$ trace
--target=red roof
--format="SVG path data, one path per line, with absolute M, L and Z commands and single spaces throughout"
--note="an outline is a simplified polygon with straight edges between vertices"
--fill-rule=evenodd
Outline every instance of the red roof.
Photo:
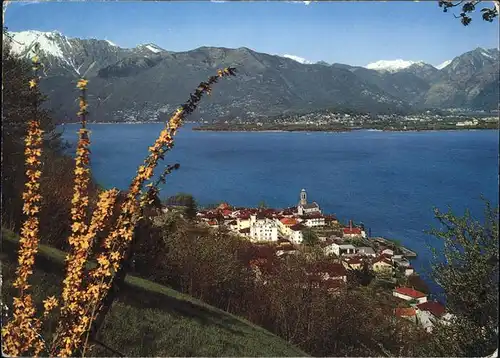
M 291 230 L 296 231 L 300 231 L 304 229 L 306 227 L 304 226 L 303 225 L 299 223 L 299 224 L 294 225 L 290 227 Z
M 394 291 L 400 294 L 408 296 L 417 299 L 415 298 L 420 298 L 428 296 L 426 294 L 408 287 L 399 287 L 394 290 Z
M 230 205 L 226 203 L 222 203 L 216 208 L 219 209 L 223 210 L 225 209 L 229 209 L 230 207 Z
M 290 226 L 296 225 L 298 223 L 296 219 L 292 218 L 283 218 L 279 221 L 285 225 Z
M 361 229 L 359 228 L 343 228 L 343 233 L 347 235 L 350 234 L 361 235 Z
M 317 262 L 311 265 L 311 267 L 312 271 L 316 273 L 327 273 L 332 277 L 339 277 L 346 276 L 347 272 L 345 268 L 342 264 L 338 263 Z
M 398 317 L 411 317 L 416 315 L 416 310 L 413 308 L 401 307 L 397 307 L 399 308 L 395 308 L 395 315 Z
M 423 311 L 427 311 L 431 313 L 435 316 L 437 317 L 441 317 L 445 312 L 445 308 L 441 303 L 434 301 L 429 301 L 424 303 L 417 305 L 417 308 Z
M 264 219 L 268 217 L 268 215 L 267 214 L 263 212 L 260 212 L 256 214 L 256 218 L 259 219 Z
M 212 221 L 214 220 L 210 221 L 207 223 L 210 225 L 217 225 L 217 221 Z
M 232 211 L 228 209 L 226 209 L 222 211 L 222 213 L 224 216 L 228 216 L 232 214 Z
M 328 220 L 335 221 L 338 219 L 333 215 L 325 215 L 324 218 L 325 216 L 325 220 Z

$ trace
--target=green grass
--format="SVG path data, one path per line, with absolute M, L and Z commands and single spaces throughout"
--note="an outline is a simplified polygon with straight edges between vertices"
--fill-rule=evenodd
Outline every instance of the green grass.
M 111 309 L 97 338 L 106 345 L 128 356 L 307 356 L 302 351 L 264 329 L 245 320 L 213 307 L 165 286 L 133 276 L 127 275 L 126 286 Z M 33 285 L 34 300 L 38 303 L 48 295 L 59 295 L 64 271 L 64 252 L 41 244 L 36 261 L 36 268 L 30 281 Z M 2 272 L 3 278 L 2 301 L 11 305 L 14 290 L 11 284 L 15 274 L 18 238 L 14 233 L 2 229 Z M 97 345 L 89 355 L 98 356 L 109 356 L 115 354 Z M 55 321 L 48 321 L 46 334 L 55 328 Z

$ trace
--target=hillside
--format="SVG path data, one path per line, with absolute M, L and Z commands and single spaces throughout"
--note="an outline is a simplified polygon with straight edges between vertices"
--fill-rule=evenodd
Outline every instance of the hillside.
M 164 286 L 128 274 L 126 281 L 126 287 L 111 309 L 97 338 L 106 345 L 127 356 L 305 356 L 306 354 L 269 332 L 242 319 L 232 315 Z M 36 263 L 37 267 L 32 278 L 35 302 L 39 302 L 49 294 L 57 294 L 58 288 L 53 284 L 62 282 L 62 274 L 64 267 L 64 252 L 42 245 Z M 16 252 L 18 237 L 2 228 L 2 273 L 3 279 L 2 300 L 10 304 L 13 291 L 11 284 L 15 272 Z M 96 344 L 95 349 L 90 356 L 108 356 L 117 354 Z
M 244 47 L 233 49 L 217 47 L 201 47 L 187 52 L 171 52 L 150 43 L 126 50 L 106 40 L 69 38 L 58 32 L 23 31 L 11 33 L 13 51 L 23 57 L 31 56 L 35 42 L 40 44 L 42 59 L 45 66 L 45 76 L 40 86 L 49 97 L 48 106 L 53 109 L 58 122 L 74 121 L 76 91 L 74 83 L 77 76 L 86 75 L 90 81 L 89 94 L 92 121 L 136 121 L 157 120 L 183 102 L 196 85 L 220 67 L 233 66 L 240 70 L 237 77 L 219 84 L 213 96 L 203 102 L 193 119 L 214 120 L 239 118 L 247 120 L 293 112 L 300 112 L 339 107 L 372 112 L 430 108 L 453 108 L 496 109 L 498 104 L 498 76 L 499 54 L 497 49 L 486 50 L 479 48 L 454 58 L 448 66 L 438 69 L 426 63 L 406 61 L 396 66 L 390 61 L 380 61 L 384 64 L 368 68 L 337 64 L 330 65 L 324 62 L 311 64 L 285 57 L 260 53 Z

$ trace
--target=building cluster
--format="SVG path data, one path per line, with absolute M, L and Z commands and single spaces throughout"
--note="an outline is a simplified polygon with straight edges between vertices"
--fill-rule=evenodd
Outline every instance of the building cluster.
M 399 307 L 395 308 L 394 313 L 396 317 L 405 318 L 415 323 L 419 323 L 428 333 L 432 332 L 433 326 L 438 322 L 447 324 L 453 316 L 449 313 L 447 313 L 444 305 L 436 301 L 428 301 L 428 295 L 409 287 L 398 287 L 393 290 L 393 296 L 407 304 L 407 307 Z
M 493 112 L 491 117 L 487 113 L 469 114 L 462 114 L 462 112 L 452 111 L 450 110 L 440 114 L 429 111 L 412 114 L 378 114 L 356 113 L 348 113 L 328 111 L 323 111 L 299 114 L 289 114 L 272 117 L 266 117 L 256 116 L 255 113 L 247 113 L 244 119 L 238 117 L 228 122 L 235 123 L 262 126 L 266 123 L 279 124 L 316 126 L 335 125 L 340 125 L 350 127 L 368 126 L 378 124 L 386 124 L 390 123 L 399 125 L 403 123 L 413 124 L 441 122 L 459 127 L 476 126 L 482 123 L 491 122 L 498 122 L 498 118 Z
M 415 254 L 407 249 L 392 245 L 383 238 L 368 238 L 363 228 L 353 226 L 352 221 L 345 227 L 341 227 L 334 216 L 324 215 L 316 202 L 308 203 L 306 190 L 300 191 L 300 200 L 296 206 L 280 210 L 267 208 L 233 208 L 224 203 L 212 210 L 203 210 L 198 213 L 198 219 L 211 227 L 225 226 L 235 233 L 247 237 L 254 243 L 255 252 L 249 263 L 257 279 L 266 284 L 272 275 L 278 272 L 282 257 L 299 253 L 303 242 L 303 231 L 307 228 L 322 228 L 335 225 L 339 230 L 338 234 L 327 237 L 319 237 L 321 246 L 325 254 L 336 258 L 328 261 L 312 262 L 303 267 L 307 279 L 300 284 L 307 288 L 322 287 L 332 294 L 338 293 L 347 284 L 348 280 L 356 276 L 356 271 L 368 270 L 378 277 L 398 282 L 395 277 L 407 277 L 417 274 L 407 258 Z M 420 324 L 429 333 L 437 321 L 445 323 L 452 317 L 441 303 L 428 300 L 428 295 L 409 287 L 397 287 L 391 292 L 394 299 L 400 302 L 394 312 L 394 316 Z
M 349 240 L 349 242 L 344 242 L 348 239 L 354 238 L 358 239 L 363 237 L 360 228 L 343 228 L 344 234 L 342 238 L 338 237 L 332 237 L 325 240 L 322 244 L 325 254 L 332 254 L 341 259 L 344 266 L 351 270 L 360 270 L 367 269 L 382 277 L 387 277 L 392 278 L 398 272 L 407 277 L 412 275 L 416 272 L 404 254 L 397 249 L 390 248 L 383 245 L 376 244 L 375 240 L 370 239 L 370 246 L 366 245 L 367 240 Z
M 479 123 L 477 119 L 473 119 L 473 120 L 458 122 L 456 124 L 457 127 L 464 127 L 473 126 L 477 126 Z
M 351 220 L 346 227 L 342 227 L 334 216 L 323 214 L 317 202 L 308 203 L 306 190 L 300 191 L 300 200 L 296 206 L 283 209 L 259 208 L 234 208 L 225 203 L 212 210 L 202 210 L 197 214 L 200 221 L 213 228 L 223 225 L 235 233 L 246 237 L 254 243 L 253 247 L 255 250 L 249 262 L 257 280 L 261 280 L 265 284 L 275 274 L 279 272 L 279 265 L 284 262 L 283 257 L 300 253 L 305 229 L 336 227 L 338 234 L 327 237 L 319 237 L 319 243 L 324 253 L 335 258 L 334 260 L 310 262 L 303 268 L 307 279 L 299 284 L 307 288 L 322 287 L 332 294 L 337 293 L 346 286 L 347 282 L 357 276 L 356 272 L 368 271 L 383 279 L 399 282 L 397 278 L 409 277 L 417 274 L 407 258 L 416 255 L 408 249 L 391 244 L 388 240 L 381 238 L 368 238 L 363 228 L 353 226 Z M 441 303 L 428 300 L 428 295 L 409 287 L 397 287 L 391 292 L 394 299 L 400 302 L 394 312 L 394 316 L 420 324 L 429 333 L 437 321 L 446 323 L 452 317 Z
M 199 211 L 197 215 L 199 219 L 211 227 L 217 227 L 220 225 L 224 225 L 234 232 L 243 236 L 247 237 L 254 242 L 277 242 L 281 239 L 285 239 L 296 245 L 303 243 L 303 231 L 307 228 L 326 227 L 338 224 L 337 218 L 331 215 L 324 215 L 321 211 L 319 205 L 315 202 L 307 203 L 307 192 L 303 189 L 300 194 L 300 201 L 297 206 L 282 209 L 260 208 L 233 208 L 227 204 L 221 204 L 216 209 Z
M 279 240 L 275 245 L 258 244 L 254 245 L 254 251 L 249 263 L 255 274 L 256 279 L 266 285 L 272 277 L 282 271 L 281 265 L 287 262 L 285 259 L 287 255 L 294 255 L 299 253 L 299 248 L 286 240 Z M 326 288 L 329 293 L 338 293 L 341 289 L 345 287 L 348 281 L 348 271 L 344 265 L 338 261 L 317 261 L 307 262 L 303 268 L 305 275 L 304 280 L 298 280 L 294 283 L 305 289 Z

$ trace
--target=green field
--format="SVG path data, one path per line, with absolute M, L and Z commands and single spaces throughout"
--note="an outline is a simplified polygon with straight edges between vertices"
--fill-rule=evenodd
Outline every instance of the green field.
M 127 275 L 126 286 L 111 309 L 97 338 L 101 342 L 126 356 L 307 356 L 302 351 L 264 329 L 245 320 L 213 307 L 191 297 L 180 293 L 168 287 L 133 276 Z M 63 277 L 65 253 L 50 247 L 41 245 L 36 262 L 36 269 L 30 281 L 33 285 L 33 297 L 38 304 L 47 295 L 58 294 Z M 18 239 L 16 235 L 2 228 L 2 272 L 3 278 L 2 301 L 11 305 L 14 291 L 11 285 L 16 266 Z M 113 352 L 96 344 L 93 350 L 87 356 L 114 356 Z M 54 329 L 54 322 L 49 322 L 48 329 Z

